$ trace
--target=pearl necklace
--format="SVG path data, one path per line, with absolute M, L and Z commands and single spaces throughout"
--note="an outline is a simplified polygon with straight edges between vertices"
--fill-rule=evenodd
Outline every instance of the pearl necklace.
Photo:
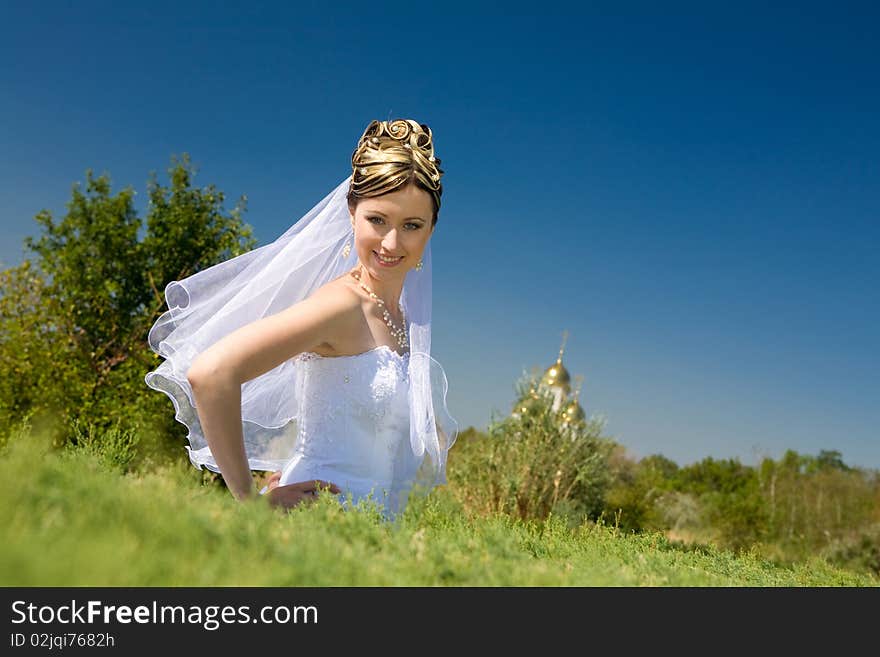
M 406 318 L 402 304 L 399 301 L 399 307 L 403 320 L 403 327 L 396 327 L 387 309 L 385 302 L 374 293 L 361 279 L 360 270 L 355 270 L 350 273 L 359 284 L 382 309 L 383 319 L 390 329 L 392 334 L 397 340 L 400 346 L 404 351 L 408 349 L 409 343 L 406 327 Z

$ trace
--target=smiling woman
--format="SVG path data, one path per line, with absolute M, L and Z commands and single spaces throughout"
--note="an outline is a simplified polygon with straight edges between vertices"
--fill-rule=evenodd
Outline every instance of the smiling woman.
M 352 228 L 355 238 L 355 249 L 363 271 L 357 275 L 359 281 L 373 290 L 385 310 L 393 315 L 402 291 L 405 276 L 411 262 L 416 270 L 421 270 L 422 255 L 433 230 L 425 228 L 426 222 L 422 219 L 413 220 L 411 212 L 420 212 L 429 217 L 433 210 L 431 197 L 414 183 L 375 198 L 370 198 L 349 206 L 352 214 Z M 408 219 L 395 219 L 399 216 Z M 398 324 L 403 322 L 399 317 Z
M 329 488 L 344 503 L 373 498 L 390 518 L 403 509 L 411 490 L 426 491 L 445 480 L 447 454 L 459 429 L 446 407 L 447 381 L 442 366 L 431 357 L 431 237 L 436 226 L 442 193 L 440 161 L 435 155 L 430 128 L 411 120 L 369 123 L 352 156 L 353 173 L 273 243 L 166 286 L 169 309 L 152 327 L 149 345 L 167 360 L 145 378 L 148 385 L 167 394 L 175 402 L 176 418 L 188 427 L 189 455 L 193 465 L 220 472 L 233 495 L 240 500 L 256 497 L 252 470 L 274 471 L 263 498 L 276 507 L 287 508 L 312 499 L 320 488 Z

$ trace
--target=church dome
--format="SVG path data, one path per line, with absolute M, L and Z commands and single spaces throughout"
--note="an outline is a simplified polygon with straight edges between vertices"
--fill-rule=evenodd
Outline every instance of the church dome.
M 565 406 L 563 413 L 564 417 L 567 422 L 572 424 L 582 422 L 586 420 L 586 415 L 583 409 L 577 399 L 573 399 Z
M 546 369 L 541 378 L 541 384 L 556 389 L 561 392 L 563 397 L 568 396 L 571 391 L 571 377 L 568 371 L 564 366 L 562 362 L 562 358 L 567 337 L 567 331 L 563 331 L 563 339 L 556 362 Z
M 542 377 L 541 382 L 550 387 L 557 387 L 562 389 L 566 395 L 570 393 L 571 389 L 571 377 L 568 371 L 562 363 L 561 355 L 555 363 L 546 369 Z
M 564 331 L 562 344 L 556 361 L 545 370 L 537 382 L 533 379 L 531 389 L 513 404 L 512 414 L 518 416 L 529 415 L 540 408 L 541 396 L 547 393 L 552 401 L 552 411 L 562 413 L 562 421 L 567 424 L 576 424 L 586 421 L 586 415 L 578 400 L 583 376 L 577 375 L 578 389 L 572 392 L 572 377 L 562 361 L 568 331 Z

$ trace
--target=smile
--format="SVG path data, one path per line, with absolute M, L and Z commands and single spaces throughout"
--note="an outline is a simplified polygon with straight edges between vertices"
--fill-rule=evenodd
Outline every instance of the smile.
M 374 251 L 373 253 L 376 258 L 377 262 L 384 267 L 391 267 L 396 265 L 402 260 L 402 256 L 395 258 L 391 259 L 387 259 L 380 255 Z

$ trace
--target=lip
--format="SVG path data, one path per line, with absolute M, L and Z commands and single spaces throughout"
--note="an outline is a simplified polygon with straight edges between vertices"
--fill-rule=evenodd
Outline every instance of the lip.
M 398 266 L 402 262 L 403 256 L 398 257 L 398 260 L 392 264 L 387 264 L 381 261 L 378 256 L 377 252 L 373 251 L 374 258 L 376 262 L 380 267 L 387 268 L 392 268 Z

